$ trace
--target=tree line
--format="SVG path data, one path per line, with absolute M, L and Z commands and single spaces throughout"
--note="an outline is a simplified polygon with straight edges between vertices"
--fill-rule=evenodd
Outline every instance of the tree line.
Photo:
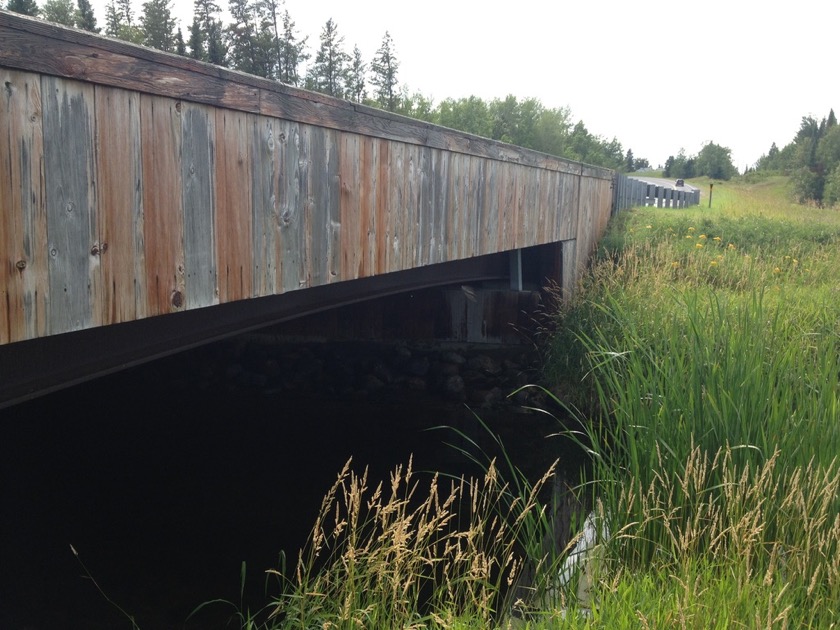
M 812 116 L 803 116 L 798 130 L 792 142 L 780 149 L 773 142 L 768 152 L 760 157 L 755 166 L 756 172 L 775 173 L 783 173 L 791 176 L 795 192 L 801 202 L 810 202 L 822 206 L 832 206 L 840 204 L 840 126 L 832 108 L 827 116 L 818 121 Z
M 739 173 L 732 162 L 730 149 L 709 141 L 702 148 L 698 154 L 691 156 L 687 156 L 682 148 L 676 156 L 671 155 L 667 158 L 663 170 L 663 177 L 670 178 L 686 179 L 696 177 L 706 176 L 713 179 L 728 180 Z
M 512 95 L 487 101 L 475 96 L 457 99 L 448 98 L 436 104 L 419 93 L 410 93 L 407 86 L 397 80 L 400 66 L 393 40 L 387 31 L 372 59 L 366 63 L 357 44 L 350 53 L 336 22 L 330 18 L 323 26 L 314 55 L 310 50 L 307 36 L 301 36 L 282 0 L 228 0 L 229 21 L 222 21 L 222 7 L 214 0 L 194 0 L 192 22 L 186 35 L 172 14 L 172 0 L 145 0 L 138 15 L 131 0 L 108 0 L 104 26 L 98 24 L 89 0 L 46 0 L 40 8 L 35 0 L 8 0 L 6 9 L 188 57 L 419 119 L 435 124 L 524 147 L 560 157 L 627 172 L 651 168 L 648 159 L 635 157 L 631 149 L 625 150 L 617 139 L 607 139 L 591 133 L 582 121 L 574 122 L 569 108 L 547 108 L 536 98 L 520 99 Z

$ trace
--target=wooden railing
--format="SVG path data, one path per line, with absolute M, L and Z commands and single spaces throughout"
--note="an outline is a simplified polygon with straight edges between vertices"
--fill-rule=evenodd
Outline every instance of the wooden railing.
M 469 135 L 165 53 L 0 11 L 0 344 L 269 295 L 564 240 L 564 265 L 579 270 L 605 227 L 612 207 L 612 172 Z

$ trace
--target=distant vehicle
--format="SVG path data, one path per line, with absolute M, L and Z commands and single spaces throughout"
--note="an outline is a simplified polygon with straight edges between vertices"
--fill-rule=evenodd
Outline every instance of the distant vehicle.
M 677 179 L 675 185 L 677 187 L 684 187 L 684 180 L 682 179 Z

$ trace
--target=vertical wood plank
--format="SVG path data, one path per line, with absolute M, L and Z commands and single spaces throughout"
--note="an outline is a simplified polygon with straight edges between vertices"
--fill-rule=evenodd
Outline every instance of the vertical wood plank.
M 343 133 L 340 137 L 339 173 L 340 181 L 340 214 L 341 236 L 340 244 L 341 262 L 340 275 L 342 279 L 356 279 L 361 276 L 366 243 L 361 232 L 367 230 L 366 219 L 362 217 L 362 189 L 369 187 L 359 176 L 363 167 L 360 142 L 360 138 L 357 134 Z
M 450 152 L 435 149 L 432 154 L 432 188 L 433 203 L 432 207 L 433 217 L 432 225 L 431 258 L 431 263 L 440 263 L 449 260 L 448 249 L 450 233 L 448 229 L 449 225 L 448 218 L 451 214 L 449 188 L 449 176 Z
M 406 175 L 404 162 L 405 154 L 405 145 L 397 142 L 391 142 L 389 149 L 390 156 L 389 173 L 389 206 L 388 211 L 390 240 L 388 249 L 386 253 L 387 259 L 386 266 L 388 272 L 402 270 L 402 258 L 406 202 L 405 201 L 405 185 Z
M 391 162 L 390 149 L 390 144 L 387 140 L 377 139 L 376 144 L 376 163 L 377 181 L 375 205 L 376 241 L 376 254 L 375 267 L 377 274 L 386 273 L 389 269 L 388 265 L 390 260 L 391 219 L 390 212 L 391 203 L 389 179 Z
M 373 138 L 362 136 L 359 138 L 360 146 L 359 184 L 360 190 L 359 247 L 361 252 L 358 277 L 371 277 L 376 271 L 376 249 L 377 227 L 376 198 L 378 190 L 378 177 L 377 144 Z
M 478 225 L 479 234 L 478 251 L 480 255 L 497 252 L 496 247 L 498 236 L 498 218 L 499 200 L 498 195 L 499 167 L 500 163 L 489 163 L 484 180 L 484 189 L 482 199 L 480 221 Z
M 0 266 L 0 344 L 39 337 L 46 333 L 46 313 L 49 287 L 48 276 L 47 222 L 43 194 L 44 183 L 41 162 L 43 158 L 41 85 L 38 75 L 1 69 L 0 77 L 0 164 Z
M 143 94 L 140 99 L 144 219 L 145 266 L 147 315 L 152 316 L 181 310 L 185 307 L 184 256 L 183 240 L 184 236 L 183 203 L 180 157 L 182 132 L 180 111 L 181 103 L 171 99 Z
M 215 129 L 215 115 L 213 109 L 196 104 L 182 103 L 181 152 L 181 176 L 183 184 L 184 233 L 184 278 L 186 293 L 186 308 L 197 308 L 216 304 L 219 300 L 217 271 L 215 217 L 216 211 L 214 155 Z
M 48 333 L 54 334 L 83 329 L 101 324 L 104 317 L 102 298 L 96 203 L 93 185 L 95 172 L 94 125 L 94 90 L 93 85 L 46 76 L 42 80 L 43 111 L 44 165 L 45 174 L 50 297 L 47 303 Z
M 253 296 L 273 295 L 280 292 L 277 278 L 278 255 L 280 250 L 277 196 L 275 192 L 276 155 L 277 155 L 274 131 L 275 120 L 267 117 L 249 116 L 253 136 L 251 142 L 252 186 L 252 198 L 251 202 L 252 220 Z
M 140 139 L 140 97 L 138 93 L 96 85 L 96 174 L 99 221 L 103 295 L 106 311 L 105 323 L 117 323 L 131 321 L 144 317 L 146 312 L 144 249 L 144 223 L 141 144 Z
M 249 144 L 251 137 L 248 122 L 248 114 L 222 109 L 215 109 L 216 144 L 215 183 L 217 234 L 217 267 L 220 303 L 224 303 L 251 297 L 253 281 L 252 237 L 251 188 L 252 179 L 250 164 L 251 154 Z
M 310 127 L 312 167 L 309 171 L 311 198 L 310 212 L 306 214 L 308 221 L 306 230 L 310 253 L 311 287 L 327 284 L 338 279 L 340 271 L 340 191 L 340 182 L 338 162 L 337 134 L 334 130 L 318 127 Z
M 309 136 L 307 132 L 308 127 L 294 123 L 282 122 L 278 138 L 280 146 L 281 166 L 279 170 L 281 179 L 278 185 L 282 253 L 281 268 L 282 286 L 284 291 L 294 290 L 308 286 L 306 223 L 305 219 L 306 207 L 310 204 L 308 183 L 309 161 Z
M 404 219 L 403 226 L 404 230 L 402 239 L 403 247 L 403 255 L 400 266 L 404 269 L 414 268 L 419 265 L 420 229 L 421 218 L 420 213 L 420 196 L 421 192 L 420 179 L 419 148 L 415 145 L 405 144 L 405 153 L 406 185 Z

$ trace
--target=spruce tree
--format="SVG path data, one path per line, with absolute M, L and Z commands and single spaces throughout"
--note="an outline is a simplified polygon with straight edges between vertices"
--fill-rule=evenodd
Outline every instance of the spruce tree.
M 66 26 L 75 26 L 75 7 L 72 0 L 47 0 L 44 5 L 41 11 L 41 16 L 44 20 Z
M 343 49 L 344 38 L 339 35 L 336 23 L 330 17 L 322 30 L 321 37 L 321 45 L 316 55 L 313 66 L 307 78 L 307 87 L 314 90 L 342 99 L 345 95 L 347 69 L 350 57 Z
M 226 28 L 229 61 L 232 67 L 243 72 L 255 74 L 256 56 L 255 52 L 256 38 L 256 32 L 254 24 L 254 6 L 251 0 L 229 0 L 228 6 L 232 21 Z
M 75 18 L 77 27 L 84 30 L 95 33 L 99 33 L 100 29 L 98 28 L 96 18 L 92 7 L 89 0 L 77 0 L 77 9 Z
M 277 80 L 289 85 L 300 85 L 300 64 L 308 60 L 310 56 L 306 51 L 307 37 L 298 40 L 298 33 L 288 11 L 285 11 L 282 19 L 283 33 L 279 41 L 279 50 L 277 62 Z
M 194 16 L 190 29 L 189 50 L 189 56 L 194 59 L 205 61 L 207 60 L 205 45 L 205 37 L 199 20 L 197 16 Z
M 143 5 L 143 12 L 140 19 L 143 35 L 142 44 L 167 52 L 173 52 L 175 47 L 175 37 L 174 33 L 175 21 L 171 12 L 171 0 L 147 0 Z
M 34 17 L 38 16 L 40 12 L 39 8 L 35 0 L 9 0 L 7 6 L 7 10 L 13 12 Z
M 186 45 L 181 27 L 179 26 L 176 32 L 175 41 L 175 52 L 179 55 L 185 57 L 187 56 Z
M 375 87 L 375 98 L 379 106 L 390 111 L 395 111 L 398 102 L 397 77 L 399 66 L 390 34 L 386 31 L 381 45 L 374 57 L 370 67 L 371 73 L 370 83 Z
M 363 63 L 361 52 L 358 46 L 354 46 L 351 64 L 348 71 L 347 78 L 347 98 L 359 103 L 363 102 L 366 97 L 366 85 L 365 80 L 366 64 Z

